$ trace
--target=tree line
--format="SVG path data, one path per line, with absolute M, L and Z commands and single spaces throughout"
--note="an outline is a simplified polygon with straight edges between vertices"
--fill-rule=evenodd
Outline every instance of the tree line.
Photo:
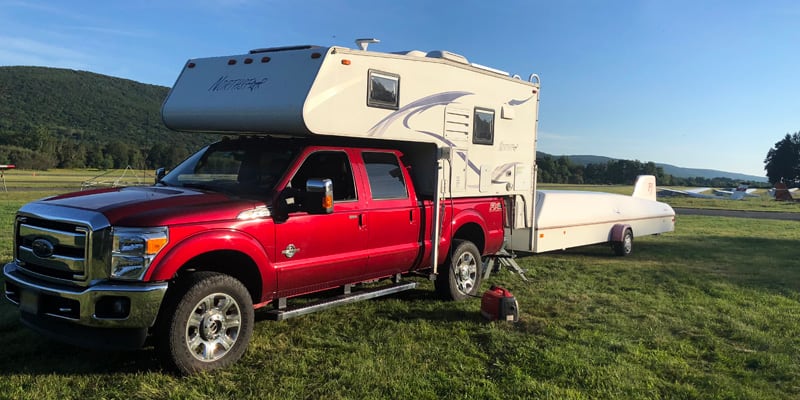
M 603 163 L 590 163 L 585 165 L 572 163 L 568 157 L 564 156 L 555 157 L 547 154 L 540 153 L 537 157 L 537 168 L 538 182 L 543 183 L 576 184 L 632 184 L 638 175 L 655 175 L 658 185 L 671 186 L 696 186 L 719 187 L 736 187 L 740 182 L 729 178 L 677 177 L 664 173 L 663 168 L 659 167 L 653 162 L 641 162 L 637 160 L 613 160 Z

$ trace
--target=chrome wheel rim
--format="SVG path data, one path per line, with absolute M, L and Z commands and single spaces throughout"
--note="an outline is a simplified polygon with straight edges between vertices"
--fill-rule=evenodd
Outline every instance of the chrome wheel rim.
M 207 296 L 198 302 L 187 320 L 185 336 L 185 343 L 191 354 L 198 360 L 205 362 L 210 362 L 218 360 L 226 355 L 234 346 L 241 330 L 241 321 L 242 316 L 240 308 L 234 298 L 227 294 L 221 293 L 215 293 Z
M 623 247 L 624 245 L 624 250 L 625 254 L 627 254 L 631 253 L 632 249 L 632 238 L 629 234 L 624 237 Z
M 458 290 L 465 294 L 471 293 L 476 283 L 478 271 L 478 263 L 471 253 L 465 251 L 459 258 L 456 263 L 454 273 Z

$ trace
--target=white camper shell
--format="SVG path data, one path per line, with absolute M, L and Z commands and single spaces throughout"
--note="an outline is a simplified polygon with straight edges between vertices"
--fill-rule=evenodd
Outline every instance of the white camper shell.
M 576 199 L 572 196 L 540 193 L 537 207 L 535 164 L 539 93 L 539 79 L 534 73 L 526 80 L 495 69 L 469 63 L 464 57 L 445 51 L 387 53 L 338 47 L 297 46 L 254 50 L 247 54 L 189 60 L 164 103 L 162 113 L 165 125 L 175 130 L 360 140 L 394 146 L 404 151 L 411 161 L 417 192 L 432 196 L 436 202 L 460 197 L 504 196 L 508 199 L 507 226 L 508 247 L 514 250 L 537 252 L 610 241 L 607 225 L 594 226 L 592 234 L 580 234 L 581 242 L 550 239 L 552 229 L 561 229 L 562 239 L 571 223 L 552 222 L 575 212 L 578 206 L 587 217 L 576 222 L 583 225 L 593 222 L 589 211 L 600 197 Z M 641 234 L 658 233 L 673 229 L 674 215 L 670 207 L 658 202 L 661 212 L 639 215 L 629 220 L 657 218 L 662 228 L 648 229 Z M 602 200 L 617 209 L 629 207 L 618 202 L 643 200 L 632 197 L 606 194 L 627 200 Z M 602 221 L 614 221 L 613 212 L 603 212 Z M 540 235 L 536 230 L 538 225 L 549 231 Z

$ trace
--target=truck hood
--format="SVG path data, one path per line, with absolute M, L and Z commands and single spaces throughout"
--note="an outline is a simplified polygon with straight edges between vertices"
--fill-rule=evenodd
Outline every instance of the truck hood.
M 240 212 L 267 204 L 255 200 L 238 198 L 215 192 L 206 192 L 193 189 L 169 187 L 126 187 L 120 188 L 102 189 L 64 194 L 38 201 L 48 205 L 100 212 L 107 218 L 110 224 L 120 226 L 166 226 L 178 224 L 236 219 Z

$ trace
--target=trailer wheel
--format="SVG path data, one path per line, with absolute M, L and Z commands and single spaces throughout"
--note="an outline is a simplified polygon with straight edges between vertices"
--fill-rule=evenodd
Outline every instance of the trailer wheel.
M 626 229 L 624 233 L 621 241 L 612 243 L 612 247 L 614 252 L 617 256 L 626 256 L 631 254 L 633 245 L 633 234 L 630 229 Z
M 478 249 L 472 242 L 463 240 L 454 240 L 451 245 L 452 250 L 448 257 L 446 262 L 442 265 L 436 279 L 435 284 L 436 291 L 444 298 L 449 300 L 460 301 L 472 296 L 476 296 L 480 287 L 482 275 L 482 263 L 480 253 Z
M 175 292 L 167 295 L 156 330 L 155 346 L 157 356 L 164 366 L 183 375 L 225 367 L 237 361 L 244 354 L 252 334 L 254 319 L 252 300 L 246 288 L 236 279 L 228 275 L 210 272 L 196 272 L 175 287 Z

